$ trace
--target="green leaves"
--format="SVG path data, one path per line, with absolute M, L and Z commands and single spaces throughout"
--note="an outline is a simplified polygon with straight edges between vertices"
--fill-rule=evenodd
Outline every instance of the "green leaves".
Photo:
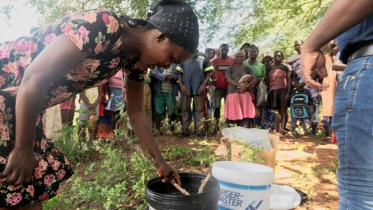
M 200 21 L 200 46 L 217 47 L 222 43 L 228 43 L 232 48 L 237 49 L 245 42 L 254 43 L 260 48 L 260 53 L 267 54 L 271 54 L 276 50 L 282 50 L 288 56 L 294 53 L 293 47 L 293 42 L 299 39 L 304 40 L 312 30 L 328 8 L 332 0 L 263 0 L 204 0 L 200 1 L 194 0 L 186 0 L 193 6 Z M 148 8 L 151 2 L 156 0 L 77 0 L 55 0 L 51 1 L 43 0 L 28 0 L 27 3 L 35 8 L 39 14 L 39 22 L 41 26 L 62 17 L 67 14 L 85 9 L 102 8 L 108 9 L 117 14 L 125 14 L 137 18 L 145 19 Z M 10 2 L 7 5 L 0 7 L 0 11 L 9 18 L 9 10 L 18 8 L 13 8 Z

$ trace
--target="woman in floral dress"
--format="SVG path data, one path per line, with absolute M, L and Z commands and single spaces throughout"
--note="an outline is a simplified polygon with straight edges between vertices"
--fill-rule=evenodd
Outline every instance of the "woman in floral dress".
M 88 10 L 69 15 L 40 29 L 29 36 L 18 38 L 17 40 L 0 44 L 0 198 L 0 209 L 42 209 L 42 202 L 55 196 L 60 190 L 60 183 L 70 177 L 74 172 L 65 156 L 45 136 L 45 109 L 60 103 L 91 87 L 97 87 L 105 83 L 122 68 L 126 69 L 126 95 L 128 103 L 128 113 L 133 129 L 157 164 L 158 176 L 166 176 L 170 180 L 180 182 L 180 178 L 163 158 L 151 132 L 150 126 L 143 108 L 143 69 L 159 66 L 168 66 L 173 62 L 179 63 L 191 57 L 197 48 L 199 35 L 197 18 L 189 5 L 179 0 L 170 0 L 152 4 L 147 20 L 132 19 L 126 16 L 118 16 L 106 10 Z M 163 18 L 165 14 L 169 18 Z

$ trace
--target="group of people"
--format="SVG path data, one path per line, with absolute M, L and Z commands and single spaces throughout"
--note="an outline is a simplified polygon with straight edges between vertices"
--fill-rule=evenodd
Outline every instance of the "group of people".
M 230 49 L 227 44 L 221 44 L 218 49 L 206 48 L 205 53 L 196 51 L 191 59 L 178 64 L 172 64 L 168 68 L 162 67 L 150 69 L 145 73 L 144 100 L 144 108 L 152 125 L 154 135 L 161 135 L 162 122 L 168 117 L 168 122 L 172 122 L 169 129 L 173 130 L 175 122 L 181 122 L 182 128 L 181 137 L 190 136 L 190 123 L 194 121 L 194 134 L 201 136 L 205 135 L 205 127 L 213 118 L 215 122 L 212 132 L 218 131 L 222 104 L 224 107 L 223 116 L 228 126 L 236 125 L 251 128 L 259 127 L 272 129 L 280 135 L 284 135 L 291 130 L 294 137 L 298 135 L 297 127 L 301 126 L 312 135 L 316 135 L 316 130 L 318 123 L 323 122 L 326 136 L 330 136 L 335 87 L 337 76 L 336 71 L 332 69 L 332 65 L 336 66 L 338 61 L 335 56 L 339 51 L 334 39 L 329 43 L 329 51 L 325 55 L 330 76 L 324 79 L 332 86 L 326 91 L 321 92 L 306 85 L 300 72 L 300 61 L 302 41 L 294 41 L 295 55 L 291 56 L 285 61 L 284 53 L 277 51 L 272 55 L 259 57 L 259 48 L 246 42 L 232 57 L 228 55 Z M 123 72 L 121 70 L 106 83 L 79 94 L 80 109 L 79 120 L 79 138 L 85 138 L 86 121 L 92 116 L 93 125 L 88 126 L 90 139 L 112 139 L 114 130 L 127 125 L 118 122 L 120 110 L 126 111 L 126 101 L 123 97 L 125 90 L 125 85 L 122 81 Z M 288 116 L 288 109 L 291 105 L 290 99 L 293 93 L 308 90 L 315 110 L 309 118 L 298 119 L 293 116 Z M 60 104 L 62 123 L 72 122 L 75 105 L 75 97 Z M 264 104 L 262 100 L 263 92 L 257 91 L 260 83 L 267 87 L 265 92 L 267 100 Z M 290 119 L 290 129 L 286 127 Z M 340 72 L 343 68 L 336 69 Z M 319 112 L 322 105 L 322 113 Z
M 78 99 L 79 107 L 79 114 L 77 118 L 78 134 L 79 141 L 94 140 L 109 140 L 113 138 L 115 129 L 123 127 L 123 120 L 120 120 L 120 111 L 126 109 L 125 104 L 125 87 L 122 81 L 123 79 L 123 71 L 119 71 L 105 83 L 98 87 L 94 87 L 86 90 L 81 93 L 76 97 L 71 98 L 59 104 L 60 109 L 61 123 L 63 126 L 68 125 L 73 125 L 75 111 L 76 109 L 76 99 Z
M 212 131 L 218 131 L 222 105 L 224 106 L 223 115 L 228 127 L 234 125 L 250 128 L 258 127 L 271 129 L 280 135 L 290 134 L 295 136 L 299 135 L 297 129 L 300 125 L 311 135 L 316 136 L 317 125 L 323 121 L 326 136 L 332 135 L 332 141 L 337 141 L 331 131 L 331 122 L 334 102 L 335 86 L 337 79 L 336 71 L 343 71 L 344 67 L 335 57 L 339 50 L 334 39 L 329 44 L 329 49 L 325 54 L 329 75 L 326 79 L 332 85 L 328 90 L 321 92 L 305 84 L 300 71 L 301 59 L 300 61 L 302 41 L 294 41 L 294 48 L 297 53 L 286 60 L 282 51 L 277 51 L 272 55 L 259 57 L 259 48 L 246 42 L 232 57 L 228 55 L 230 49 L 227 44 L 221 44 L 218 49 L 206 48 L 204 53 L 197 51 L 191 59 L 180 64 L 174 64 L 169 69 L 157 68 L 151 71 L 151 75 L 155 77 L 156 84 L 153 91 L 157 93 L 153 100 L 157 116 L 163 116 L 167 109 L 171 120 L 177 119 L 175 105 L 179 102 L 181 109 L 182 138 L 190 135 L 189 127 L 194 118 L 194 132 L 197 136 L 204 134 L 206 124 L 214 119 L 216 123 Z M 294 116 L 288 116 L 288 109 L 291 105 L 291 98 L 293 94 L 302 91 L 308 91 L 313 105 L 313 111 L 308 118 L 298 118 Z M 156 134 L 159 134 L 159 123 L 161 118 L 156 118 Z M 265 86 L 265 91 L 258 91 L 259 86 Z M 291 127 L 286 127 L 289 120 Z M 339 67 L 333 70 L 333 65 Z M 167 83 L 169 88 L 164 88 Z

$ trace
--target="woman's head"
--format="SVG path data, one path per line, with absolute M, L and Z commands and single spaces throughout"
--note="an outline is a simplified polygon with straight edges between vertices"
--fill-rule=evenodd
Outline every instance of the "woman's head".
M 134 27 L 146 26 L 146 31 L 143 45 L 139 51 L 140 63 L 142 68 L 152 68 L 156 66 L 168 66 L 172 63 L 179 63 L 188 59 L 192 56 L 197 49 L 199 38 L 199 27 L 197 18 L 191 6 L 182 0 L 165 0 L 158 2 L 153 2 L 150 9 L 146 21 L 142 20 L 126 18 L 126 20 L 129 26 Z
M 218 48 L 216 48 L 215 51 L 215 57 L 219 57 L 222 55 L 220 53 L 220 49 Z
M 270 56 L 266 56 L 262 59 L 262 63 L 267 67 L 271 66 L 273 62 L 273 58 Z
M 240 50 L 243 50 L 245 53 L 246 57 L 248 57 L 248 51 L 251 45 L 252 44 L 246 43 L 245 43 L 241 46 Z
M 243 50 L 245 52 L 250 48 L 251 44 L 247 43 L 245 43 L 241 46 L 240 50 Z
M 284 55 L 282 51 L 276 51 L 274 54 L 274 62 L 277 63 L 282 63 L 284 58 Z
M 294 50 L 296 50 L 300 55 L 301 51 L 301 49 L 300 51 L 301 47 L 302 43 L 303 45 L 303 40 L 296 40 L 294 43 Z
M 215 54 L 215 50 L 211 48 L 206 48 L 205 51 L 205 53 L 210 60 L 213 58 L 214 58 Z
M 257 59 L 258 53 L 259 53 L 259 49 L 254 45 L 251 45 L 249 49 L 249 58 L 252 59 Z
M 240 50 L 236 52 L 234 57 L 236 65 L 237 64 L 242 64 L 245 59 L 245 52 L 242 50 Z

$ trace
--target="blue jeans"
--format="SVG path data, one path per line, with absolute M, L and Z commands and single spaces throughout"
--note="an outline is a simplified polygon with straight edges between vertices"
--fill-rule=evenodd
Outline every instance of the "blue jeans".
M 340 197 L 339 206 L 339 210 L 362 210 L 373 209 L 373 88 L 373 56 L 368 56 L 353 60 L 348 64 L 339 81 L 337 88 L 335 100 L 332 127 L 337 136 L 339 155 L 338 153 L 339 167 L 337 173 L 338 188 Z

